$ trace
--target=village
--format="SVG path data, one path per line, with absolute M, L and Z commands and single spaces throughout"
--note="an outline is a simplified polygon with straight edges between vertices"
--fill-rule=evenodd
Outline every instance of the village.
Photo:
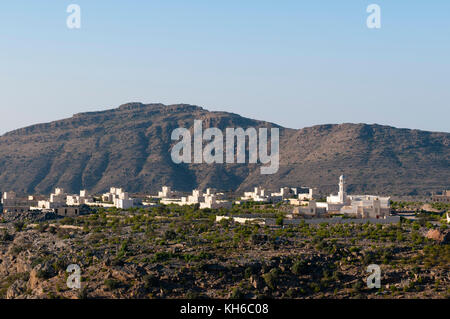
M 0 214 L 0 298 L 16 299 L 27 298 L 148 298 L 153 299 L 182 298 L 186 299 L 207 298 L 255 299 L 270 298 L 448 298 L 448 243 L 450 239 L 447 191 L 434 194 L 428 203 L 400 202 L 395 198 L 364 194 L 349 194 L 347 180 L 343 175 L 336 179 L 336 194 L 327 195 L 312 187 L 283 187 L 277 191 L 260 187 L 240 192 L 223 192 L 211 188 L 184 192 L 165 186 L 151 194 L 128 193 L 124 188 L 112 187 L 106 193 L 94 194 L 82 189 L 78 194 L 70 194 L 58 187 L 49 195 L 21 195 L 10 191 L 2 193 L 2 210 Z M 381 287 L 375 290 L 365 286 L 367 266 L 378 264 L 382 270 Z M 68 265 L 78 265 L 81 272 L 80 289 L 73 289 L 66 285 Z M 422 209 L 428 205 L 429 212 Z
M 284 213 L 282 224 L 319 223 L 323 222 L 334 223 L 350 222 L 355 223 L 398 223 L 402 214 L 397 214 L 392 210 L 390 197 L 385 197 L 373 195 L 353 195 L 347 194 L 345 177 L 341 175 L 337 184 L 338 190 L 337 194 L 331 194 L 325 199 L 312 188 L 306 187 L 283 187 L 277 192 L 271 192 L 261 187 L 256 187 L 251 191 L 247 191 L 233 199 L 233 195 L 208 188 L 204 191 L 195 188 L 190 195 L 180 191 L 172 190 L 170 186 L 165 186 L 155 195 L 135 194 L 131 195 L 122 188 L 111 187 L 109 192 L 97 196 L 90 193 L 86 190 L 82 190 L 77 194 L 68 194 L 61 188 L 57 188 L 48 197 L 40 195 L 18 195 L 12 191 L 2 193 L 1 210 L 4 214 L 19 214 L 29 212 L 53 213 L 57 217 L 74 217 L 87 214 L 98 208 L 127 210 L 135 208 L 153 207 L 162 205 L 191 206 L 201 210 L 205 209 L 216 210 L 221 213 L 216 216 L 216 221 L 219 222 L 224 219 L 231 219 L 238 223 L 256 223 L 262 225 L 273 225 L 281 222 L 260 214 L 244 214 L 230 216 L 227 212 L 234 207 L 249 205 L 271 205 L 275 207 L 281 207 L 280 211 Z M 438 202 L 446 203 L 450 202 L 450 191 L 444 191 L 440 194 L 434 195 L 432 199 Z M 448 211 L 445 215 L 447 222 L 450 222 Z

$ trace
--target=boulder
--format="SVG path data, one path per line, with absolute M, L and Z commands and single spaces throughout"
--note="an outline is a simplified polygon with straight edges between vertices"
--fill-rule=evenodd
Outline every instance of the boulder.
M 25 289 L 26 283 L 22 280 L 16 280 L 8 289 L 6 295 L 6 299 L 15 299 L 22 295 L 25 291 Z
M 250 284 L 256 289 L 261 289 L 264 285 L 260 277 L 253 275 L 248 279 L 250 280 Z
M 428 231 L 425 236 L 426 238 L 434 240 L 442 244 L 446 244 L 449 243 L 450 239 L 450 232 L 448 232 L 444 233 L 436 229 L 432 229 Z

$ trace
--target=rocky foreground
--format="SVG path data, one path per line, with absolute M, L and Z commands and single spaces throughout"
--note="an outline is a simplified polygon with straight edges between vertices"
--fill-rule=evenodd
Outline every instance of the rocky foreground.
M 235 225 L 228 222 L 214 223 L 214 213 L 197 211 L 193 208 L 161 208 L 128 212 L 104 211 L 75 219 L 17 221 L 4 218 L 0 226 L 0 298 L 15 298 L 450 298 L 449 273 L 450 249 L 445 236 L 447 231 L 444 226 L 406 222 L 396 225 L 303 225 L 292 227 L 267 228 L 254 225 Z M 381 268 L 381 288 L 368 289 L 365 279 L 371 274 L 366 271 L 368 264 L 378 264 Z M 65 270 L 70 263 L 81 267 L 81 289 L 69 289 L 66 283 L 69 274 Z M 433 234 L 425 238 L 431 228 Z

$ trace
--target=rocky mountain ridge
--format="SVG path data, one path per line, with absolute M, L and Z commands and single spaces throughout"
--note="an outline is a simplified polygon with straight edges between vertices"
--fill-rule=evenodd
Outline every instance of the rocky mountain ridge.
M 337 178 L 341 173 L 347 176 L 349 192 L 367 192 L 379 194 L 422 194 L 450 187 L 450 133 L 445 133 L 393 128 L 389 126 L 362 124 L 339 124 L 319 125 L 296 130 L 282 127 L 275 124 L 251 119 L 227 112 L 211 112 L 197 106 L 185 104 L 170 105 L 156 104 L 128 103 L 114 109 L 96 112 L 79 113 L 70 118 L 43 124 L 34 125 L 9 132 L 0 137 L 0 191 L 13 190 L 17 192 L 46 194 L 56 187 L 64 187 L 67 191 L 76 192 L 80 189 L 87 189 L 93 192 L 103 192 L 111 186 L 124 187 L 131 192 L 155 192 L 163 185 L 169 185 L 176 189 L 188 191 L 194 188 L 214 187 L 223 190 L 243 190 L 259 185 L 273 189 L 283 186 L 307 186 L 316 187 L 323 192 L 336 192 Z M 171 132 L 178 127 L 192 128 L 195 119 L 203 121 L 204 127 L 232 128 L 265 127 L 278 127 L 280 131 L 280 167 L 278 173 L 271 175 L 260 175 L 259 164 L 174 164 L 169 153 L 176 142 L 171 140 Z

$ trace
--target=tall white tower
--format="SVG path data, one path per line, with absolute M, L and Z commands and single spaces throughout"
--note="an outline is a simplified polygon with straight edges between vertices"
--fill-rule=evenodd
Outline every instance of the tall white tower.
M 346 199 L 345 186 L 345 182 L 344 175 L 341 175 L 339 181 L 339 190 L 338 195 L 340 203 L 344 203 Z

